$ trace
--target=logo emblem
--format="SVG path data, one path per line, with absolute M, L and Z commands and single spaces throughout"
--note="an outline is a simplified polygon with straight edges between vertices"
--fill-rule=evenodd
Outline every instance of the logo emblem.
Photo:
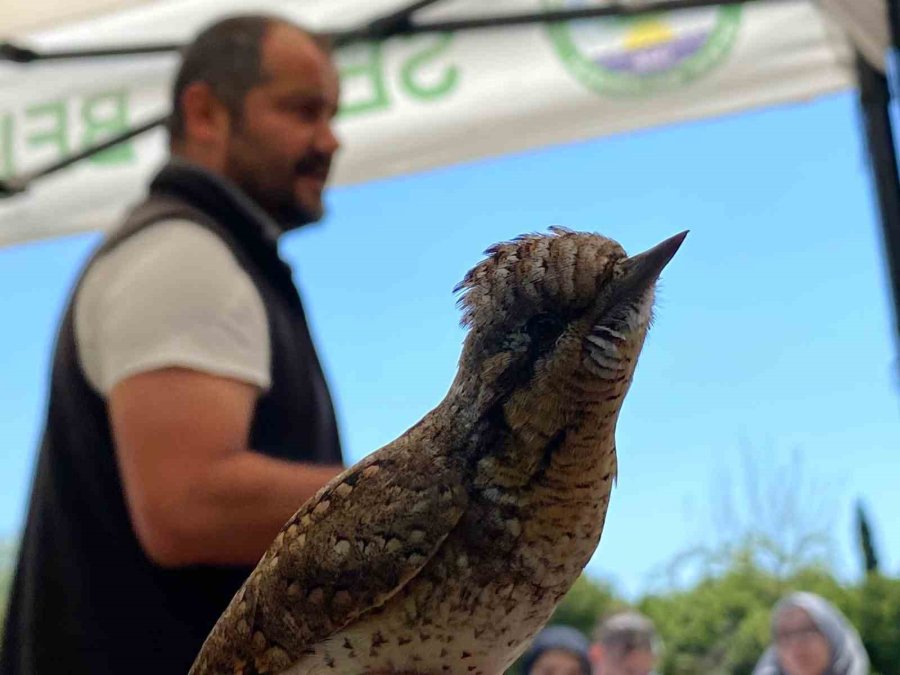
M 587 19 L 549 24 L 547 28 L 550 38 L 569 71 L 584 85 L 600 94 L 628 96 L 643 95 L 679 87 L 705 75 L 724 62 L 736 40 L 740 23 L 741 9 L 739 5 L 725 6 L 643 14 L 637 16 Z M 544 7 L 551 10 L 572 9 L 593 6 L 588 0 L 542 0 Z

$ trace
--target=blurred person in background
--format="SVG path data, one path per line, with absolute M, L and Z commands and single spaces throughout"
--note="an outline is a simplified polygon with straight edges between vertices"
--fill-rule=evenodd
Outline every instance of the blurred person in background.
M 661 650 L 661 644 L 655 627 L 650 619 L 636 611 L 624 611 L 612 615 L 600 622 L 595 631 L 594 640 L 590 648 L 590 652 L 594 675 L 651 675 L 658 662 Z
M 552 625 L 542 630 L 522 657 L 521 668 L 522 675 L 591 675 L 591 666 L 588 655 L 589 642 L 576 628 L 560 625 Z
M 343 469 L 334 409 L 289 268 L 276 249 L 281 234 L 322 218 L 322 195 L 338 143 L 332 128 L 339 97 L 338 75 L 327 46 L 316 36 L 284 20 L 256 15 L 229 18 L 206 29 L 185 50 L 174 85 L 169 130 L 171 159 L 151 181 L 146 199 L 136 206 L 87 263 L 62 320 L 53 361 L 48 409 L 0 654 L 1 675 L 186 673 L 211 627 L 286 520 L 325 483 Z
M 772 632 L 773 644 L 767 650 L 753 671 L 753 675 L 869 675 L 869 659 L 857 632 L 842 613 L 822 597 L 811 593 L 797 592 L 784 597 L 774 608 L 772 618 Z

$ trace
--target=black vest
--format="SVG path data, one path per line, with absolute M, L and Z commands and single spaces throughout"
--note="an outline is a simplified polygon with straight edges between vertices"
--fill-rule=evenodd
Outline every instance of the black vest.
M 187 672 L 209 631 L 251 568 L 199 566 L 174 570 L 160 568 L 145 556 L 131 525 L 116 464 L 105 400 L 90 387 L 78 363 L 73 318 L 74 301 L 70 301 L 58 334 L 52 373 L 47 422 L 38 461 L 0 655 L 0 675 L 82 674 L 87 675 L 177 675 Z M 201 171 L 175 164 L 165 167 L 151 184 L 149 197 L 134 209 L 122 227 L 103 243 L 86 267 L 132 235 L 165 219 L 188 219 L 210 229 L 227 244 L 256 285 L 266 308 L 271 347 L 271 389 L 259 400 L 252 425 L 251 448 L 269 456 L 308 462 L 340 464 L 341 454 L 333 409 L 289 267 L 278 256 L 276 245 L 262 235 L 262 222 L 240 197 Z

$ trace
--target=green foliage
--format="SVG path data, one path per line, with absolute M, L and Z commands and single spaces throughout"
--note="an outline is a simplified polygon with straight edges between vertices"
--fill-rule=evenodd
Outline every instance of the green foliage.
M 877 573 L 870 573 L 858 589 L 857 606 L 854 621 L 859 630 L 875 671 L 888 675 L 900 675 L 900 579 L 888 578 Z
M 657 625 L 666 644 L 662 672 L 680 675 L 699 672 L 743 675 L 751 673 L 756 662 L 769 643 L 769 611 L 780 597 L 791 590 L 800 588 L 818 593 L 844 607 L 852 597 L 822 568 L 810 567 L 799 571 L 790 578 L 784 579 L 762 569 L 755 563 L 753 551 L 745 551 L 736 557 L 729 569 L 719 576 L 705 578 L 689 590 L 644 598 L 638 608 L 652 618 Z
M 768 635 L 768 610 L 782 592 L 779 583 L 756 566 L 748 553 L 735 558 L 733 566 L 720 576 L 706 578 L 689 590 L 644 598 L 637 606 L 656 623 L 665 644 L 662 672 L 680 675 L 691 673 L 749 673 L 765 646 Z
M 8 597 L 11 587 L 14 568 L 15 552 L 16 548 L 13 542 L 4 542 L 0 541 L 0 631 L 2 631 L 5 619 Z

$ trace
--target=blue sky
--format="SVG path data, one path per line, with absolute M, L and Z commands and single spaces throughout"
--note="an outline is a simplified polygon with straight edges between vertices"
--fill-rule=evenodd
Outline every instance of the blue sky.
M 451 289 L 491 243 L 555 224 L 611 235 L 634 253 L 686 228 L 692 233 L 663 276 L 654 324 L 618 426 L 619 474 L 602 541 L 588 570 L 633 595 L 667 582 L 661 572 L 679 551 L 725 539 L 763 517 L 744 494 L 750 465 L 767 494 L 793 493 L 796 518 L 833 533 L 832 563 L 845 576 L 855 576 L 859 567 L 852 530 L 852 503 L 861 496 L 870 510 L 882 559 L 890 572 L 900 572 L 900 492 L 896 491 L 900 429 L 897 366 L 882 245 L 854 96 L 846 94 L 810 103 L 508 156 L 397 179 L 331 190 L 326 221 L 285 238 L 282 252 L 293 263 L 336 400 L 348 459 L 355 461 L 396 437 L 442 398 L 454 374 L 463 334 Z M 23 517 L 45 402 L 49 354 L 58 317 L 77 269 L 99 236 L 93 234 L 0 249 L 0 312 L 7 326 L 0 334 L 0 405 L 4 411 L 0 449 L 0 535 L 15 535 Z M 722 516 L 722 498 L 734 504 L 735 514 Z M 799 455 L 800 473 L 788 466 Z

